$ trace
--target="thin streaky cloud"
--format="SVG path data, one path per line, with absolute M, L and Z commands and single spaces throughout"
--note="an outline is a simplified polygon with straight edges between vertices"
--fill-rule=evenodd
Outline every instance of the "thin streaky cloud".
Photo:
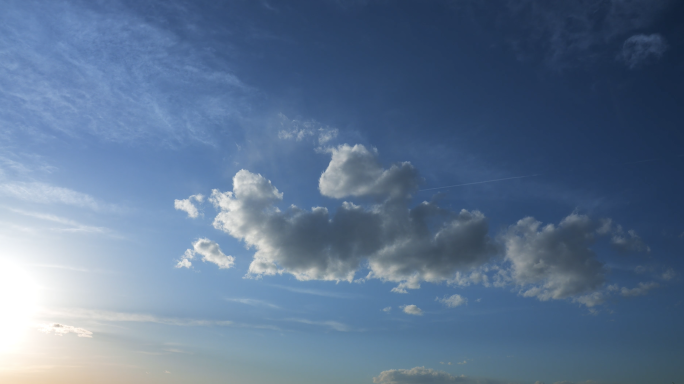
M 108 234 L 113 233 L 111 229 L 105 227 L 101 227 L 85 225 L 69 219 L 54 215 L 37 212 L 26 211 L 12 208 L 4 208 L 10 211 L 25 216 L 69 226 L 71 228 L 55 228 L 55 230 L 69 232 L 78 232 L 91 233 Z
M 9 182 L 0 184 L 0 195 L 2 195 L 34 203 L 45 204 L 61 204 L 90 209 L 96 211 L 122 211 L 121 207 L 111 204 L 102 203 L 90 195 L 72 190 L 67 188 L 55 186 L 50 184 L 38 182 Z
M 484 181 L 474 182 L 448 186 L 438 187 L 423 189 L 419 190 L 419 192 L 422 191 L 426 191 L 440 189 L 457 187 L 464 186 L 480 184 L 495 182 L 509 180 L 527 178 L 539 176 L 541 176 L 537 174 L 533 175 L 531 175 L 515 177 L 504 178 Z
M 624 165 L 638 164 L 641 163 L 651 162 L 655 161 L 662 160 L 661 158 L 653 158 L 655 159 L 650 159 L 637 161 L 624 163 Z
M 225 298 L 226 301 L 235 302 L 251 306 L 260 307 L 267 307 L 275 309 L 280 309 L 282 308 L 278 306 L 262 300 L 245 298 Z
M 313 325 L 327 327 L 333 330 L 341 332 L 350 332 L 351 328 L 347 325 L 336 321 L 314 321 L 306 319 L 290 318 L 292 319 L 285 319 L 285 321 L 295 322 L 309 325 Z
M 279 327 L 266 324 L 253 324 L 239 323 L 228 320 L 215 320 L 162 317 L 151 314 L 109 311 L 103 310 L 95 310 L 79 308 L 68 308 L 64 309 L 43 309 L 39 316 L 43 318 L 77 319 L 89 321 L 117 323 L 152 323 L 156 324 L 189 327 L 210 327 L 214 326 L 225 327 L 231 327 L 261 329 L 277 331 L 282 331 Z
M 23 265 L 28 268 L 39 268 L 56 269 L 72 271 L 82 273 L 110 274 L 117 274 L 117 272 L 115 271 L 99 269 L 91 269 L 82 267 L 65 265 L 48 264 L 38 263 L 32 263 Z
M 349 294 L 332 292 L 328 291 L 323 291 L 310 289 L 306 289 L 296 288 L 280 285 L 271 285 L 271 286 L 286 290 L 292 292 L 313 295 L 327 297 L 349 299 L 358 297 L 358 295 Z

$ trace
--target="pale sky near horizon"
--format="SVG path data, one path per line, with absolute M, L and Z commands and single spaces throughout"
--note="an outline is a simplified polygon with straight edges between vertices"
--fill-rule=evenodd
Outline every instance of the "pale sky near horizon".
M 684 297 L 682 288 L 684 237 L 684 4 L 673 0 L 492 1 L 262 0 L 5 0 L 0 8 L 0 383 L 351 383 L 398 384 L 493 383 L 684 383 Z

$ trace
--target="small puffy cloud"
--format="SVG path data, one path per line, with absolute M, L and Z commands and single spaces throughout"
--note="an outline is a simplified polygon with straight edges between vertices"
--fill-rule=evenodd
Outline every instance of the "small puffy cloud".
M 515 285 L 521 286 L 523 296 L 536 297 L 541 300 L 562 299 L 593 292 L 605 282 L 603 264 L 597 260 L 596 254 L 588 247 L 593 243 L 595 226 L 586 215 L 571 214 L 560 222 L 558 226 L 551 224 L 545 225 L 531 217 L 523 219 L 509 229 L 502 237 L 505 247 L 505 260 L 511 263 L 510 277 Z
M 403 311 L 404 313 L 412 315 L 421 316 L 423 315 L 423 311 L 418 307 L 415 305 L 405 305 L 400 307 Z
M 190 260 L 194 258 L 194 252 L 189 249 L 185 251 L 185 252 L 181 259 L 178 262 L 175 267 L 176 268 L 191 268 L 192 264 Z
M 200 194 L 190 196 L 188 199 L 177 200 L 177 198 L 174 202 L 174 206 L 176 210 L 180 210 L 186 212 L 190 218 L 196 218 L 199 216 L 199 212 L 192 200 L 197 201 L 195 202 L 202 203 L 204 200 L 204 196 Z
M 668 46 L 663 37 L 658 34 L 652 34 L 648 35 L 642 34 L 638 34 L 630 37 L 624 41 L 619 57 L 630 69 L 634 69 L 649 61 L 660 59 L 668 47 Z
M 47 334 L 54 334 L 58 336 L 61 336 L 72 333 L 77 335 L 79 337 L 92 338 L 93 333 L 85 329 L 62 324 L 56 323 L 51 323 L 39 327 L 39 330 Z
M 383 371 L 376 377 L 373 378 L 373 383 L 378 384 L 426 384 L 471 383 L 476 383 L 480 382 L 485 383 L 489 381 L 475 380 L 462 375 L 460 376 L 455 376 L 445 372 L 423 367 L 416 367 L 411 369 L 394 369 Z
M 323 195 L 335 198 L 342 198 L 350 196 L 381 196 L 404 197 L 410 192 L 416 189 L 420 180 L 416 169 L 408 162 L 393 165 L 388 169 L 383 169 L 377 158 L 377 151 L 368 149 L 359 144 L 352 146 L 346 144 L 327 150 L 332 154 L 332 158 L 327 168 L 320 178 L 319 183 L 319 190 Z
M 383 308 L 382 311 L 388 313 L 391 311 L 392 307 L 390 306 Z
M 216 264 L 221 269 L 227 269 L 233 267 L 234 263 L 234 257 L 225 255 L 221 250 L 218 244 L 206 238 L 201 238 L 193 243 L 193 249 L 186 250 L 180 261 L 176 264 L 175 268 L 189 268 L 193 265 L 190 261 L 197 254 L 201 255 L 204 262 L 208 262 Z
M 603 304 L 607 298 L 607 294 L 602 291 L 598 291 L 579 296 L 573 299 L 574 302 L 584 305 L 588 308 L 592 308 L 599 305 Z M 614 291 L 610 286 L 608 292 Z
M 630 289 L 623 286 L 620 291 L 621 295 L 625 297 L 632 297 L 643 296 L 647 294 L 651 290 L 660 286 L 654 282 L 646 283 L 642 282 L 638 284 L 638 286 Z
M 214 263 L 221 269 L 226 269 L 231 268 L 234 264 L 234 257 L 225 255 L 221 250 L 218 244 L 206 238 L 202 238 L 193 243 L 194 253 L 202 255 L 202 261 Z
M 661 276 L 661 280 L 662 279 L 666 281 L 669 281 L 673 279 L 677 276 L 677 273 L 672 268 L 668 268 Z
M 460 295 L 456 294 L 453 295 L 448 297 L 441 298 L 437 297 L 436 300 L 437 301 L 441 303 L 450 308 L 454 308 L 459 306 L 462 305 L 467 304 L 468 300 Z

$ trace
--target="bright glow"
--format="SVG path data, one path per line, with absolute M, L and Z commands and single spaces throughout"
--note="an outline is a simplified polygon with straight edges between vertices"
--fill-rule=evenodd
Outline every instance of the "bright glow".
M 37 287 L 25 272 L 15 265 L 5 260 L 0 260 L 0 353 L 11 351 L 31 323 L 36 306 L 37 292 Z

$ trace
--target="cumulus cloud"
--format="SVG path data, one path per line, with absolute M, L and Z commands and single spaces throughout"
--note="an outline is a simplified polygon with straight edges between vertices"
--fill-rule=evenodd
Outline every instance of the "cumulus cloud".
M 450 308 L 453 308 L 466 304 L 468 300 L 460 295 L 456 294 L 453 295 L 448 297 L 441 298 L 437 297 L 436 300 L 437 301 L 441 303 Z
M 195 194 L 197 195 L 192 195 L 187 199 L 183 199 L 179 200 L 179 199 L 174 200 L 174 208 L 177 210 L 185 211 L 188 215 L 189 218 L 196 218 L 199 216 L 199 212 L 197 208 L 192 201 L 193 200 L 201 204 L 204 200 L 204 196 L 201 194 Z
M 216 264 L 221 269 L 227 269 L 233 267 L 234 263 L 234 257 L 225 255 L 221 250 L 218 244 L 206 238 L 201 238 L 193 243 L 193 249 L 187 249 L 181 259 L 176 266 L 176 268 L 190 268 L 192 264 L 190 261 L 197 254 L 201 255 L 204 262 L 208 262 Z
M 423 312 L 420 308 L 415 305 L 406 305 L 399 307 L 402 309 L 404 313 L 412 315 L 422 316 Z
M 561 299 L 596 291 L 605 281 L 603 263 L 597 260 L 596 254 L 588 247 L 594 242 L 595 224 L 585 215 L 571 214 L 560 222 L 558 226 L 551 224 L 545 225 L 531 217 L 520 220 L 516 225 L 511 226 L 502 237 L 505 247 L 505 259 L 511 264 L 510 275 L 511 280 L 522 289 L 521 293 L 527 297 L 536 297 L 541 300 Z
M 342 198 L 350 196 L 384 196 L 389 195 L 397 197 L 403 197 L 408 193 L 416 189 L 420 180 L 416 169 L 408 162 L 393 165 L 388 169 L 383 169 L 377 158 L 377 150 L 368 150 L 365 146 L 358 144 L 353 146 L 345 145 L 327 150 L 332 154 L 332 158 L 327 168 L 320 178 L 319 183 L 320 192 L 324 195 L 335 198 Z
M 488 235 L 488 223 L 484 215 L 477 211 L 453 212 L 439 207 L 433 202 L 424 202 L 413 208 L 408 207 L 408 193 L 418 182 L 417 171 L 407 162 L 385 170 L 378 164 L 376 152 L 359 145 L 353 146 L 343 145 L 329 151 L 333 158 L 320 180 L 320 190 L 325 195 L 335 197 L 369 195 L 385 199 L 381 202 L 366 208 L 346 201 L 331 215 L 326 207 L 315 207 L 307 211 L 293 205 L 281 212 L 276 206 L 284 197 L 264 176 L 244 170 L 239 171 L 233 179 L 233 191 L 225 192 L 213 190 L 210 200 L 219 211 L 213 225 L 257 250 L 247 275 L 256 277 L 286 273 L 292 274 L 299 280 L 353 281 L 356 272 L 365 260 L 370 271 L 367 277 L 399 283 L 396 292 L 419 288 L 422 281 L 439 282 L 452 278 L 457 271 L 467 272 L 487 262 L 496 249 Z
M 489 384 L 499 383 L 499 381 L 480 379 L 468 377 L 464 375 L 456 376 L 443 371 L 439 371 L 423 367 L 416 367 L 411 369 L 394 369 L 383 371 L 376 377 L 373 378 L 373 383 L 378 384 L 443 384 L 454 383 L 473 384 L 478 383 L 482 384 L 491 383 Z
M 319 180 L 319 189 L 322 195 L 337 198 L 370 197 L 363 206 L 344 200 L 332 214 L 326 207 L 314 207 L 308 210 L 292 205 L 281 210 L 284 195 L 266 177 L 242 169 L 234 175 L 232 191 L 213 190 L 209 200 L 218 211 L 213 223 L 214 227 L 243 242 L 254 254 L 246 276 L 254 278 L 291 273 L 297 280 L 358 281 L 373 279 L 396 283 L 392 292 L 406 293 L 426 282 L 463 286 L 481 284 L 487 287 L 517 287 L 521 295 L 541 300 L 567 299 L 591 308 L 604 303 L 608 296 L 617 293 L 606 289 L 606 269 L 591 247 L 599 239 L 608 237 L 616 250 L 640 252 L 650 250 L 633 230 L 627 231 L 607 218 L 599 222 L 574 212 L 557 224 L 544 225 L 530 216 L 505 229 L 495 242 L 490 237 L 487 217 L 479 211 L 453 211 L 439 207 L 434 201 L 410 206 L 411 196 L 420 180 L 417 170 L 407 162 L 384 168 L 378 160 L 378 153 L 361 145 L 345 145 L 327 150 L 332 158 Z M 233 257 L 223 255 L 215 243 L 201 238 L 187 254 L 177 263 L 177 268 L 189 268 L 194 254 L 203 254 L 204 260 L 232 267 Z M 468 300 L 458 295 L 436 299 L 449 307 L 464 305 Z M 355 275 L 362 269 L 368 271 L 360 279 Z
M 663 37 L 658 34 L 652 34 L 648 35 L 642 34 L 638 34 L 630 37 L 624 41 L 619 57 L 630 69 L 634 69 L 650 61 L 660 59 L 668 47 L 668 46 Z
M 391 311 L 392 307 L 390 306 L 383 308 L 382 311 L 388 313 Z
M 79 337 L 92 338 L 93 333 L 85 329 L 62 324 L 56 323 L 52 323 L 50 324 L 46 324 L 38 328 L 40 331 L 48 334 L 52 333 L 58 336 L 61 336 L 72 333 L 77 335 Z
M 654 282 L 646 283 L 642 282 L 638 284 L 638 286 L 630 289 L 623 286 L 620 291 L 621 295 L 627 297 L 632 297 L 643 296 L 647 294 L 651 290 L 660 286 Z
M 187 249 L 181 259 L 178 262 L 175 267 L 176 268 L 188 268 L 188 269 L 192 267 L 192 263 L 190 260 L 194 258 L 194 251 Z

